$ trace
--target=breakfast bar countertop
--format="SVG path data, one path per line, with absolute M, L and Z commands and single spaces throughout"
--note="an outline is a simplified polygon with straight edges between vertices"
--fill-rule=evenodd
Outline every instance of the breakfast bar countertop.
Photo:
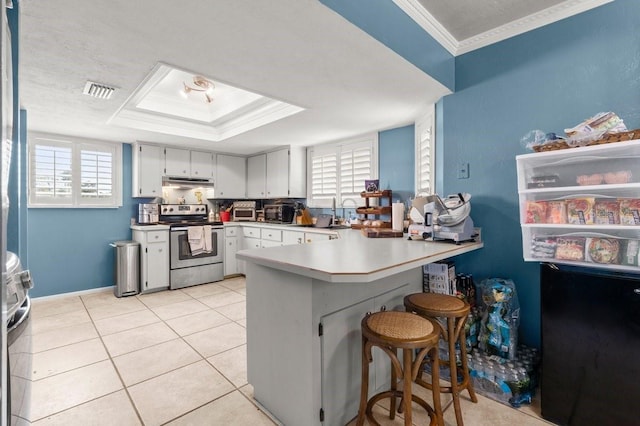
M 482 248 L 483 242 L 469 242 L 458 244 L 447 241 L 422 241 L 408 240 L 406 236 L 402 238 L 368 238 L 355 229 L 338 230 L 339 239 L 303 244 L 274 247 L 267 249 L 252 249 L 238 251 L 237 257 L 242 260 L 250 261 L 257 264 L 328 282 L 368 282 L 389 276 L 421 266 Z

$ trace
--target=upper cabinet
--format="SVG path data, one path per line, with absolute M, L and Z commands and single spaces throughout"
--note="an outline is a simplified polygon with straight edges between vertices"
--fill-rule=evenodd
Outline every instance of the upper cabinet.
M 253 198 L 262 199 L 266 198 L 266 154 L 259 154 L 261 155 L 252 156 L 247 159 L 247 198 Z
M 174 177 L 193 178 L 210 179 L 214 177 L 213 157 L 213 153 L 209 152 L 196 151 L 173 148 L 164 148 L 165 156 L 165 176 Z
M 165 148 L 165 175 L 172 177 L 190 177 L 190 150 L 171 148 Z
M 158 197 L 162 196 L 162 177 L 164 169 L 164 153 L 162 147 L 153 145 L 138 144 L 134 144 L 132 148 L 132 193 L 133 197 Z
M 306 198 L 306 149 L 291 147 L 250 157 L 248 158 L 248 166 L 247 193 L 248 198 Z
M 210 179 L 214 178 L 214 154 L 210 152 L 190 151 L 191 177 L 194 178 Z
M 246 181 L 247 161 L 245 157 L 234 156 L 230 155 L 216 154 L 216 174 L 214 194 L 216 198 L 233 199 L 242 198 L 246 198 Z
M 630 141 L 522 155 L 517 157 L 518 187 L 520 203 L 520 220 L 522 231 L 524 260 L 567 264 L 633 272 L 638 273 L 640 263 L 640 141 Z

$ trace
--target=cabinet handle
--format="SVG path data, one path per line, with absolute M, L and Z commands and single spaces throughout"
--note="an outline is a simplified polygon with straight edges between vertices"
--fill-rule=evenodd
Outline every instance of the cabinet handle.
M 162 252 L 163 250 L 161 247 L 158 251 L 158 252 Z

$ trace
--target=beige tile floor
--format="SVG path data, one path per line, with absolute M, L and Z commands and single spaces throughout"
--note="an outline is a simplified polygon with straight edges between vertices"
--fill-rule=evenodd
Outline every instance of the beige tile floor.
M 30 420 L 37 426 L 46 425 L 274 425 L 273 421 L 252 400 L 252 387 L 247 383 L 246 366 L 246 335 L 245 280 L 241 277 L 188 288 L 118 299 L 110 289 L 85 295 L 34 300 L 32 321 L 33 379 Z M 463 398 L 463 411 L 466 425 L 529 425 L 548 424 L 539 418 L 536 405 L 516 410 L 480 396 L 480 403 L 474 404 Z M 382 424 L 403 424 L 401 415 L 391 422 L 384 418 L 385 404 L 376 407 Z M 446 425 L 455 425 L 455 419 L 452 408 L 446 411 Z M 426 419 L 416 410 L 413 424 L 425 424 Z

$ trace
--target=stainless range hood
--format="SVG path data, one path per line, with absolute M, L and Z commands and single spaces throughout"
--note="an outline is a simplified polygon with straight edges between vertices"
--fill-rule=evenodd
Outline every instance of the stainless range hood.
M 167 187 L 180 188 L 184 189 L 203 188 L 214 188 L 214 183 L 212 179 L 190 178 L 176 177 L 172 177 L 164 176 L 162 182 L 162 186 Z

